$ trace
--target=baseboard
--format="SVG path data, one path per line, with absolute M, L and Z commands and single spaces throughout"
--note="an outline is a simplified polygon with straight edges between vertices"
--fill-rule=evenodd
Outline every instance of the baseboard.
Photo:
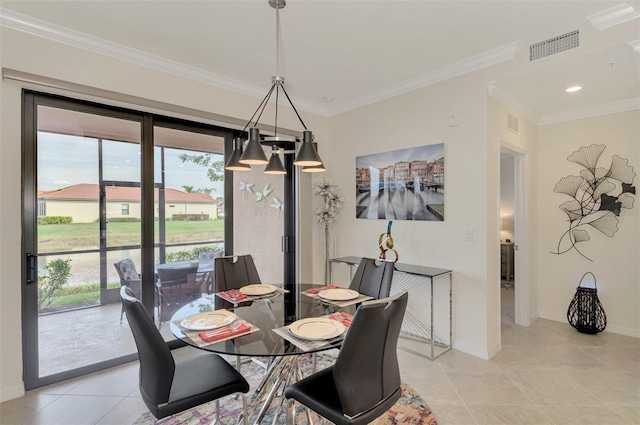
M 495 349 L 490 351 L 480 350 L 463 343 L 455 343 L 454 341 L 453 348 L 457 350 L 481 359 L 488 360 L 500 350 L 498 346 L 497 351 L 493 352 Z
M 640 330 L 626 327 L 618 326 L 607 325 L 607 326 L 604 332 L 609 332 L 622 335 L 638 338 L 640 338 Z
M 501 351 L 501 345 L 497 345 L 492 348 L 492 349 L 488 351 L 488 356 L 487 360 L 489 360 L 492 358 Z
M 536 320 L 541 316 L 539 316 L 539 312 L 536 312 L 532 314 L 531 315 L 529 318 L 529 322 L 530 326 Z
M 3 402 L 24 396 L 25 392 L 23 384 L 19 384 L 11 387 L 2 389 L 0 393 L 0 402 Z
M 544 319 L 546 319 L 561 322 L 565 322 L 565 324 L 567 320 L 566 315 L 560 315 L 553 313 L 543 311 L 539 311 L 538 313 L 538 317 Z
M 637 329 L 620 326 L 612 325 L 608 324 L 604 332 L 608 332 L 637 338 L 640 338 L 640 329 Z M 567 319 L 566 315 L 559 315 L 547 312 L 541 311 L 539 313 L 539 317 L 543 319 L 553 320 L 554 321 L 567 323 Z

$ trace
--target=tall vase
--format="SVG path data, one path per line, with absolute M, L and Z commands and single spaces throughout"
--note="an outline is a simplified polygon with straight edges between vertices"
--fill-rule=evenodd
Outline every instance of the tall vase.
M 329 226 L 325 223 L 324 234 L 325 249 L 324 256 L 324 280 L 325 284 L 329 284 L 329 249 L 330 245 L 329 232 Z

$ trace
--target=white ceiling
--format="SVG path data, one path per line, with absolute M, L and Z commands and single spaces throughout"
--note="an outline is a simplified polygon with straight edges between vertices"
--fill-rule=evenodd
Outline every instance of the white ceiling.
M 491 87 L 494 95 L 537 122 L 550 121 L 571 111 L 623 102 L 640 103 L 640 19 L 632 19 L 604 30 L 596 28 L 585 18 L 624 3 L 620 1 L 374 1 L 290 0 L 280 14 L 282 31 L 280 74 L 286 78 L 286 88 L 299 108 L 327 115 L 331 115 L 500 61 L 507 65 Z M 218 85 L 259 97 L 265 94 L 275 73 L 275 11 L 265 0 L 203 1 L 174 0 L 170 1 L 2 1 L 2 25 L 94 49 Z M 528 58 L 528 45 L 580 29 L 580 47 L 532 62 Z M 563 92 L 572 83 L 584 85 L 583 91 L 571 96 Z M 640 1 L 626 1 L 636 12 L 640 10 Z

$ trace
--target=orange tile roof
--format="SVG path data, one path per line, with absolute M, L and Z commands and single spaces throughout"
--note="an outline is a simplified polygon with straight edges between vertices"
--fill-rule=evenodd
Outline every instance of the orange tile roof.
M 48 191 L 38 191 L 38 199 L 81 200 L 98 200 L 99 191 L 97 184 L 78 184 L 56 190 Z M 220 202 L 205 194 L 199 193 L 189 193 L 168 187 L 165 191 L 165 202 L 211 203 L 216 203 Z M 106 191 L 107 201 L 130 201 L 139 202 L 140 198 L 140 188 L 134 187 L 121 187 L 107 186 Z M 158 201 L 158 188 L 155 189 L 154 199 Z

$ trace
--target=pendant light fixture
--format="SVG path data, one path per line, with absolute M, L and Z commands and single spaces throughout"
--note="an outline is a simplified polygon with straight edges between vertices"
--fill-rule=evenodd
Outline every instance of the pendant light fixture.
M 248 139 L 243 149 L 242 141 L 239 146 L 234 143 L 234 149 L 225 168 L 231 170 L 240 171 L 242 166 L 266 164 L 265 173 L 270 174 L 286 174 L 285 170 L 280 159 L 280 153 L 287 154 L 295 154 L 294 165 L 304 167 L 322 166 L 322 161 L 318 155 L 312 131 L 308 129 L 284 88 L 284 77 L 279 75 L 279 41 L 280 27 L 279 10 L 286 6 L 285 0 L 268 0 L 269 5 L 275 9 L 276 15 L 276 47 L 275 51 L 276 67 L 276 75 L 272 77 L 272 85 L 243 129 L 242 134 L 249 128 Z M 280 91 L 282 92 L 298 118 L 304 129 L 301 139 L 290 136 L 278 135 L 278 112 Z M 258 123 L 271 97 L 275 91 L 275 113 L 274 136 L 261 137 L 258 127 Z M 272 146 L 272 154 L 269 161 L 263 150 L 263 146 Z
M 225 168 L 229 170 L 236 171 L 248 171 L 251 169 L 249 165 L 240 163 L 239 161 L 243 153 L 243 140 L 239 138 L 235 138 L 233 141 L 234 147 L 232 154 L 229 159 L 227 163 Z
M 326 168 L 324 166 L 322 162 L 321 164 L 313 166 L 305 166 L 302 168 L 302 172 L 310 173 L 314 173 L 325 172 Z M 316 142 L 312 142 L 313 147 L 317 150 L 317 144 Z

